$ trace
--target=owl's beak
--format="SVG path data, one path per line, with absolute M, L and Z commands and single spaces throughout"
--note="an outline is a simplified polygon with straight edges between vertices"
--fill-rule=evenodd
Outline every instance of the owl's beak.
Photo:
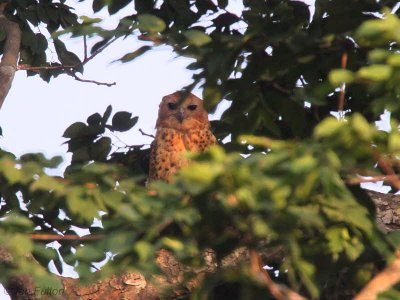
M 182 123 L 184 119 L 185 115 L 183 106 L 182 108 L 181 106 L 178 111 L 176 116 L 179 122 Z

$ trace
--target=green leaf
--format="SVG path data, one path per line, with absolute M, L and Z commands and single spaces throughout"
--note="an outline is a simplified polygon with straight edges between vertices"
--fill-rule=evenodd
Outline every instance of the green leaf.
M 132 113 L 121 111 L 122 112 L 117 112 L 113 117 L 112 122 L 112 126 L 113 130 L 123 132 L 128 130 L 132 128 L 136 124 L 138 120 L 137 116 L 132 118 Z
M 121 10 L 123 8 L 130 3 L 131 3 L 132 0 L 121 0 L 115 1 L 116 0 L 109 2 L 108 10 L 110 14 L 114 14 Z
M 6 158 L 4 158 L 0 160 L 0 174 L 2 172 L 8 181 L 12 184 L 17 182 L 21 179 L 22 175 L 20 171 L 16 168 L 15 163 L 14 161 Z
M 81 73 L 83 72 L 83 66 L 80 59 L 79 58 L 75 53 L 68 51 L 64 43 L 58 39 L 54 39 L 54 43 L 57 54 L 61 64 L 67 67 L 73 68 L 77 71 Z
M 400 153 L 400 135 L 397 131 L 391 131 L 388 138 L 388 148 L 389 152 L 395 154 Z
M 332 70 L 329 74 L 329 79 L 330 83 L 334 86 L 337 86 L 343 83 L 349 83 L 353 82 L 355 77 L 353 72 L 352 72 L 348 70 L 340 69 L 335 69 L 337 70 Z
M 56 256 L 53 260 L 54 265 L 56 268 L 56 270 L 60 273 L 58 274 L 62 274 L 64 269 L 63 266 L 63 264 L 59 256 Z
M 392 73 L 392 67 L 387 65 L 382 65 L 377 64 L 373 65 L 360 68 L 357 73 L 358 78 L 363 79 L 375 81 L 382 81 L 387 80 L 391 77 Z
M 222 8 L 226 8 L 226 7 L 228 4 L 228 0 L 218 0 L 218 6 Z
M 38 33 L 35 35 L 36 39 L 36 45 L 35 50 L 34 52 L 38 54 L 45 51 L 48 47 L 48 43 L 46 38 L 43 34 L 39 33 Z
M 305 155 L 294 160 L 291 164 L 291 169 L 295 174 L 298 173 L 304 173 L 309 172 L 314 168 L 315 168 L 318 163 L 314 158 L 312 155 Z
M 140 14 L 146 13 L 151 11 L 153 9 L 154 5 L 154 0 L 134 0 L 135 6 L 135 10 Z
M 389 55 L 393 52 L 390 51 L 385 49 L 373 49 L 375 50 L 371 50 L 368 54 L 368 60 L 373 64 L 380 63 L 384 63 Z
M 41 176 L 38 180 L 34 181 L 30 188 L 31 191 L 43 190 L 48 191 L 54 191 L 60 194 L 60 193 L 64 194 L 65 190 L 65 186 L 59 181 L 56 178 L 48 176 Z
M 396 54 L 398 53 L 394 54 L 393 54 L 388 57 L 387 62 L 390 65 L 396 67 L 400 67 L 400 54 Z
M 105 254 L 102 250 L 90 245 L 84 245 L 86 246 L 78 247 L 76 253 L 76 257 L 80 260 L 87 262 L 99 261 L 103 259 L 104 259 Z
M 376 129 L 374 125 L 370 125 L 364 117 L 359 113 L 355 113 L 350 119 L 350 123 L 353 129 L 355 129 L 357 136 L 361 138 L 366 141 L 371 141 L 373 136 L 376 132 Z
M 87 118 L 87 122 L 89 126 L 93 126 L 100 125 L 102 122 L 102 118 L 100 114 L 98 113 L 94 113 L 96 114 L 93 114 Z
M 99 11 L 106 5 L 105 2 L 106 1 L 100 0 L 93 0 L 92 7 L 92 8 L 95 13 Z
M 37 260 L 43 265 L 47 265 L 49 262 L 50 261 L 57 258 L 58 257 L 57 252 L 55 249 L 51 248 L 47 248 L 41 245 L 39 245 L 35 244 L 33 254 L 36 260 Z
M 200 47 L 211 42 L 212 40 L 210 36 L 198 30 L 186 30 L 188 31 L 184 31 L 183 34 L 186 38 L 188 40 L 188 44 L 191 45 L 193 45 L 197 47 Z
M 16 231 L 31 231 L 33 227 L 33 222 L 29 219 L 26 217 L 16 213 L 12 213 L 12 214 L 7 215 L 7 217 L 1 221 L 1 226 Z
M 97 160 L 101 161 L 106 160 L 107 157 L 111 150 L 112 146 L 111 147 L 112 142 L 111 138 L 107 137 L 103 137 L 96 141 L 91 148 L 91 154 L 95 160 Z
M 139 241 L 134 244 L 134 248 L 137 253 L 138 253 L 139 257 L 140 260 L 146 262 L 153 258 L 154 256 L 154 246 L 150 243 L 143 241 Z
M 107 122 L 111 114 L 112 110 L 112 106 L 110 105 L 108 105 L 105 112 L 104 113 L 102 119 L 102 123 L 104 126 Z
M 315 128 L 314 135 L 317 138 L 324 138 L 329 137 L 335 134 L 346 125 L 345 123 L 333 117 L 329 117 L 325 119 Z
M 148 51 L 152 49 L 152 47 L 150 46 L 143 46 L 132 52 L 128 53 L 124 55 L 124 56 L 117 60 L 118 61 L 120 61 L 124 63 L 131 61 L 135 59 Z
M 176 251 L 180 251 L 184 249 L 184 244 L 180 240 L 168 237 L 164 237 L 163 239 L 162 237 L 162 242 L 166 247 L 171 249 L 172 250 Z
M 166 27 L 166 25 L 164 21 L 158 17 L 155 16 L 150 14 L 143 14 L 138 16 L 138 25 L 139 29 L 143 32 L 155 33 L 164 31 Z
M 86 25 L 91 24 L 93 24 L 101 22 L 103 20 L 100 18 L 93 18 L 86 16 L 81 16 L 79 17 L 82 21 L 82 24 Z
M 72 124 L 65 130 L 65 131 L 63 135 L 64 138 L 68 138 L 72 139 L 81 136 L 82 132 L 87 129 L 88 126 L 85 124 L 81 122 L 77 122 Z
M 203 92 L 204 106 L 207 111 L 211 111 L 216 108 L 216 107 L 220 102 L 222 99 L 221 91 L 216 87 L 214 87 L 206 86 L 203 90 Z
M 111 39 L 107 38 L 100 41 L 93 45 L 93 46 L 90 51 L 90 52 L 92 55 L 106 45 L 110 40 Z

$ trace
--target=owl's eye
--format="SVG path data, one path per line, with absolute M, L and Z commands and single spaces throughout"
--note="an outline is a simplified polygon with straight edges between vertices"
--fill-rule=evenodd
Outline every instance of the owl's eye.
M 169 109 L 171 110 L 175 110 L 177 107 L 177 105 L 175 103 L 171 102 L 170 102 L 167 104 Z
M 197 105 L 193 104 L 192 105 L 188 105 L 187 108 L 192 111 L 194 111 L 197 107 Z

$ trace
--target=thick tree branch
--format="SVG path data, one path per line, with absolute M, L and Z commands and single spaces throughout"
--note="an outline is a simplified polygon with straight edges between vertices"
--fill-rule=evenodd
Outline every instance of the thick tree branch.
M 6 37 L 4 49 L 3 56 L 0 63 L 0 109 L 11 87 L 17 67 L 17 63 L 20 49 L 21 37 L 21 31 L 18 24 L 9 20 L 4 16 L 3 12 L 8 3 L 8 2 L 0 4 L 0 29 L 5 33 Z

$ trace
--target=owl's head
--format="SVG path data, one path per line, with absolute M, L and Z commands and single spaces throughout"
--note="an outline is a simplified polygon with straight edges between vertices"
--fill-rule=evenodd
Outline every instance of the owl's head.
M 209 127 L 208 115 L 202 104 L 202 100 L 194 95 L 190 93 L 183 98 L 184 94 L 181 92 L 176 92 L 163 97 L 159 107 L 158 119 L 157 120 L 156 127 L 167 127 L 180 130 L 187 130 L 189 129 Z

